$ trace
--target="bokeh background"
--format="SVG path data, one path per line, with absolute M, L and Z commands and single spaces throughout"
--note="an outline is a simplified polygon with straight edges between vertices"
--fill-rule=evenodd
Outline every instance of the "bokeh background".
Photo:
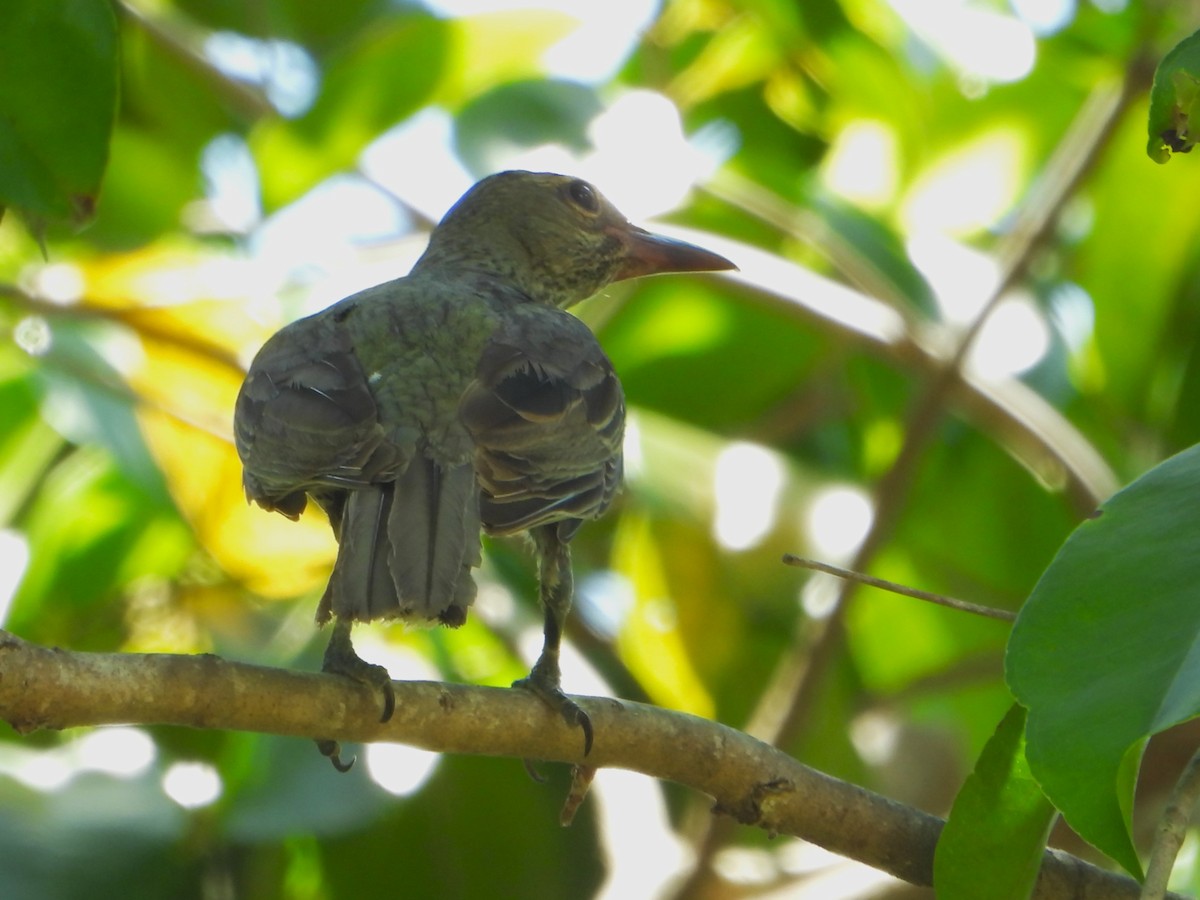
M 102 190 L 87 229 L 11 213 L 0 224 L 0 625 L 31 641 L 81 650 L 208 652 L 263 664 L 318 669 L 325 638 L 311 622 L 335 549 L 319 513 L 294 524 L 245 505 L 230 430 L 233 400 L 252 353 L 280 325 L 409 269 L 438 218 L 477 177 L 509 167 L 570 172 L 593 180 L 631 219 L 703 243 L 740 263 L 741 273 L 621 284 L 579 307 L 621 373 L 630 404 L 627 489 L 613 512 L 575 540 L 579 593 L 563 669 L 568 691 L 642 699 L 744 728 L 829 773 L 942 815 L 1010 701 L 1001 676 L 1007 625 L 868 591 L 780 564 L 792 552 L 995 606 L 1016 610 L 1075 523 L 1118 486 L 1200 437 L 1200 171 L 1187 156 L 1157 166 L 1145 155 L 1147 96 L 1155 62 L 1200 22 L 1200 3 L 1108 0 L 722 0 L 506 2 L 502 0 L 114 0 L 121 98 Z M 546 766 L 547 784 L 531 782 L 518 761 L 433 755 L 392 744 L 361 748 L 353 772 L 339 776 L 308 742 L 256 735 L 126 727 L 21 736 L 0 725 L 0 896 L 7 898 L 704 898 L 931 897 L 802 843 L 713 819 L 708 799 L 631 773 L 604 770 L 572 828 L 557 825 L 567 773 Z M 519 542 L 487 542 L 478 608 L 460 631 L 361 627 L 355 645 L 395 675 L 503 685 L 524 674 L 541 644 L 533 567 Z M 1142 775 L 1150 810 L 1191 750 L 1182 729 L 1155 740 Z M 1177 877 L 1196 886 L 1190 845 Z M 1065 831 L 1055 841 L 1086 853 Z

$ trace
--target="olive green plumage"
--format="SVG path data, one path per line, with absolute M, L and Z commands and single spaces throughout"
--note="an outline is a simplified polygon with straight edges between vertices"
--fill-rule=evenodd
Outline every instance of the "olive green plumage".
M 732 267 L 725 259 L 691 245 L 659 238 L 631 225 L 588 184 L 565 176 L 507 171 L 479 182 L 446 214 L 410 275 L 358 293 L 275 334 L 256 356 L 237 400 L 234 427 L 248 498 L 295 519 L 311 497 L 326 510 L 339 543 L 337 560 L 317 618 L 338 620 L 325 667 L 391 690 L 385 673 L 356 659 L 349 643 L 350 622 L 398 617 L 460 625 L 476 593 L 471 570 L 480 564 L 479 531 L 502 535 L 530 531 L 539 553 L 547 633 L 546 651 L 526 684 L 591 736 L 586 716 L 558 690 L 557 644 L 570 599 L 568 541 L 581 522 L 601 515 L 613 499 L 621 478 L 624 401 L 618 378 L 588 327 L 563 309 L 618 279 L 664 271 L 698 271 Z

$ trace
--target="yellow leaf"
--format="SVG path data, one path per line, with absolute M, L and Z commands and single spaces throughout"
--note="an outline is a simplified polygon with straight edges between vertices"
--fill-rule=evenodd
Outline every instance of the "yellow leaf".
M 139 359 L 127 363 L 125 378 L 145 405 L 163 410 L 203 431 L 229 442 L 232 436 L 232 420 L 234 405 L 243 376 L 240 368 L 206 354 L 192 351 L 143 333 L 141 345 L 143 351 Z
M 627 578 L 634 587 L 636 603 L 616 641 L 622 658 L 655 703 L 706 717 L 713 717 L 714 702 L 693 667 L 678 627 L 674 599 L 670 596 L 663 562 L 648 519 L 635 513 L 625 513 L 619 522 L 613 548 L 613 568 Z
M 256 346 L 266 339 L 273 324 L 264 324 L 254 313 L 260 312 L 264 299 L 274 297 L 275 285 L 265 267 L 253 261 L 226 253 L 218 253 L 182 240 L 165 240 L 126 254 L 112 254 L 76 263 L 83 286 L 82 306 L 124 324 L 144 338 L 153 338 L 201 353 L 236 368 L 238 355 L 249 344 Z
M 80 264 L 85 286 L 84 304 L 125 324 L 140 340 L 140 353 L 126 352 L 115 363 L 138 399 L 138 421 L 178 508 L 208 552 L 231 577 L 263 596 L 289 597 L 321 588 L 335 557 L 335 545 L 327 522 L 319 510 L 296 523 L 248 504 L 243 493 L 241 466 L 231 439 L 234 402 L 244 374 L 236 356 L 245 344 L 258 345 L 270 329 L 252 318 L 255 277 L 250 262 L 182 242 L 163 242 L 127 254 L 113 255 Z
M 165 475 L 170 490 L 184 518 L 191 524 L 199 541 L 229 575 L 260 595 L 271 597 L 291 597 L 317 589 L 325 582 L 335 557 L 335 544 L 329 527 L 319 510 L 294 522 L 249 505 L 243 493 L 240 462 L 231 443 L 151 406 L 139 408 L 139 419 L 147 444 Z
M 452 21 L 453 57 L 446 67 L 447 74 L 437 93 L 437 101 L 451 108 L 456 108 L 496 85 L 542 74 L 541 58 L 544 52 L 574 30 L 579 24 L 577 19 L 564 13 L 540 9 L 488 13 L 460 18 Z
M 744 16 L 729 24 L 712 37 L 693 62 L 674 78 L 667 92 L 681 108 L 686 109 L 726 92 L 764 81 L 782 61 L 783 55 L 761 21 L 751 16 Z

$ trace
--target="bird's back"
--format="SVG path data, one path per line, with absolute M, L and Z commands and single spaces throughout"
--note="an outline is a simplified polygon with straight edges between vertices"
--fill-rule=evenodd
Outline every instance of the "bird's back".
M 339 557 L 320 613 L 359 619 L 390 617 L 460 621 L 474 594 L 471 569 L 479 564 L 478 533 L 512 534 L 557 521 L 564 538 L 608 507 L 620 481 L 624 406 L 619 382 L 589 328 L 566 311 L 529 301 L 500 285 L 469 277 L 456 281 L 425 276 L 402 279 L 365 291 L 283 329 L 257 355 L 238 400 L 234 426 L 249 498 L 294 518 L 309 495 L 327 511 L 339 540 Z

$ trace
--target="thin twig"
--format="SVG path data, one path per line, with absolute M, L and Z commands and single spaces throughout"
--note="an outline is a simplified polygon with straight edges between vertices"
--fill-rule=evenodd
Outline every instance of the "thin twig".
M 784 564 L 818 571 L 843 579 L 852 581 L 890 592 L 980 616 L 1011 622 L 1015 620 L 1016 614 L 1011 611 L 990 607 L 911 587 L 826 563 L 785 553 L 782 559 Z
M 1158 822 L 1145 878 L 1139 900 L 1161 900 L 1166 896 L 1169 880 L 1174 864 L 1184 840 L 1193 810 L 1200 801 L 1200 749 L 1192 757 L 1176 784 L 1169 801 Z

